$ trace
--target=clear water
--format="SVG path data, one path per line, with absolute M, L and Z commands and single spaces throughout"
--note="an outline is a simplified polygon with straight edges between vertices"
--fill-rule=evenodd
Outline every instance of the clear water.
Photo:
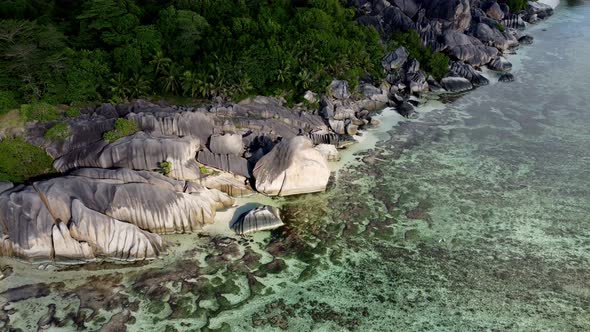
M 11 265 L 15 272 L 0 284 L 0 316 L 0 330 L 15 327 L 26 331 L 36 329 L 40 317 L 50 321 L 56 331 L 79 328 L 114 330 L 125 325 L 129 331 L 180 331 L 216 329 L 238 331 L 346 331 L 590 331 L 590 109 L 590 4 L 580 3 L 575 6 L 561 8 L 553 19 L 529 30 L 536 38 L 534 46 L 514 57 L 516 82 L 486 86 L 435 110 L 424 112 L 419 120 L 398 123 L 375 148 L 356 155 L 363 160 L 340 171 L 338 179 L 327 193 L 280 201 L 287 226 L 272 233 L 261 233 L 250 239 L 192 235 L 168 237 L 173 245 L 169 256 L 144 266 L 92 266 L 70 271 L 33 271 L 26 265 L 2 259 L 0 265 Z M 47 315 L 50 304 L 57 306 L 53 320 Z

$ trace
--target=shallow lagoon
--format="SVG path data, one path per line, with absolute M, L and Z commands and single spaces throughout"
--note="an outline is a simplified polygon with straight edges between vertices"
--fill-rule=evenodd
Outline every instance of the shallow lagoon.
M 384 130 L 398 118 L 386 113 L 381 130 L 368 135 L 367 144 L 375 137 L 382 140 L 368 151 L 359 151 L 339 174 L 327 193 L 274 201 L 282 210 L 287 226 L 271 233 L 265 232 L 248 239 L 228 238 L 215 227 L 210 234 L 167 236 L 172 245 L 169 255 L 157 261 L 137 266 L 119 265 L 93 265 L 67 271 L 35 270 L 28 265 L 0 259 L 0 266 L 10 265 L 14 272 L 0 283 L 0 299 L 0 330 L 12 327 L 27 331 L 37 329 L 38 322 L 65 331 L 80 328 L 114 330 L 126 324 L 128 331 L 179 331 L 216 329 L 238 331 L 256 330 L 331 331 L 353 330 L 364 331 L 446 331 L 505 330 L 590 331 L 590 103 L 590 19 L 590 4 L 581 4 L 559 10 L 553 19 L 529 30 L 535 37 L 535 46 L 520 50 L 513 60 L 516 82 L 483 87 L 446 105 L 423 110 L 418 120 L 400 122 L 385 135 Z

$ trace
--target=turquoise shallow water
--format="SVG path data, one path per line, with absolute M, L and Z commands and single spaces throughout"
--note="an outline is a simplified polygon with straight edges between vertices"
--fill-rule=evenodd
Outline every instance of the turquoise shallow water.
M 125 326 L 131 331 L 180 331 L 216 329 L 238 331 L 347 331 L 590 331 L 590 109 L 590 63 L 590 5 L 582 3 L 577 6 L 560 9 L 554 18 L 531 30 L 537 41 L 514 59 L 516 83 L 491 85 L 477 90 L 441 108 L 423 113 L 418 120 L 402 122 L 391 130 L 390 137 L 357 157 L 363 161 L 340 171 L 337 182 L 325 193 L 281 201 L 286 227 L 271 233 L 262 233 L 250 239 L 227 238 L 192 235 L 168 237 L 175 244 L 167 258 L 142 266 L 89 266 L 77 271 L 35 271 L 25 265 L 3 260 L 0 265 L 11 265 L 15 272 L 0 284 L 0 330 L 12 327 L 26 331 L 36 329 L 39 321 L 57 330 L 87 329 L 114 331 Z

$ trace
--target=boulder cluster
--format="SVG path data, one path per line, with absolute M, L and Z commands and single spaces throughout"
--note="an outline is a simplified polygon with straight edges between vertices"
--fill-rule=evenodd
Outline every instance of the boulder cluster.
M 387 86 L 383 86 L 382 90 L 388 88 L 387 94 L 390 100 L 400 108 L 403 115 L 412 114 L 404 96 L 410 94 L 420 94 L 429 91 L 459 93 L 490 82 L 481 73 L 481 67 L 486 67 L 499 73 L 500 81 L 508 82 L 514 79 L 512 75 L 508 74 L 512 66 L 503 55 L 519 45 L 532 43 L 532 38 L 521 31 L 530 23 L 534 23 L 553 14 L 553 8 L 540 2 L 529 1 L 525 11 L 512 11 L 506 3 L 500 3 L 495 0 L 482 1 L 478 0 L 350 0 L 357 9 L 359 23 L 375 27 L 387 40 L 395 32 L 417 31 L 424 46 L 447 55 L 451 60 L 449 73 L 439 81 L 428 75 L 416 59 L 411 59 L 408 50 L 401 47 L 383 57 L 382 62 L 383 69 L 387 72 Z
M 532 43 L 532 38 L 521 33 L 522 27 L 552 14 L 552 9 L 540 3 L 530 2 L 526 11 L 514 13 L 505 5 L 494 1 L 460 0 L 354 0 L 361 24 L 374 26 L 386 36 L 397 31 L 417 30 L 423 44 L 448 55 L 452 60 L 448 74 L 438 81 L 426 73 L 417 59 L 413 59 L 407 49 L 400 47 L 382 58 L 381 64 L 387 79 L 378 85 L 363 81 L 354 92 L 346 81 L 334 80 L 322 97 L 310 91 L 304 97 L 318 110 L 310 110 L 301 104 L 289 109 L 281 98 L 254 97 L 238 103 L 222 102 L 200 107 L 177 106 L 140 100 L 121 105 L 106 104 L 82 109 L 80 116 L 51 122 L 27 124 L 25 138 L 28 142 L 44 148 L 53 159 L 58 176 L 31 181 L 25 184 L 0 183 L 0 256 L 9 256 L 35 262 L 79 263 L 106 259 L 128 261 L 157 258 L 166 245 L 159 234 L 195 232 L 214 221 L 216 210 L 234 205 L 233 197 L 246 195 L 256 191 L 269 196 L 284 196 L 324 191 L 330 179 L 329 161 L 339 160 L 338 149 L 352 142 L 361 128 L 378 124 L 370 115 L 374 111 L 394 104 L 402 116 L 412 116 L 417 96 L 428 91 L 462 92 L 489 83 L 481 72 L 483 65 L 502 74 L 501 81 L 515 80 L 509 72 L 512 66 L 501 54 L 522 43 Z M 282 225 L 277 209 L 264 207 L 245 213 L 233 227 L 240 234 Z M 137 131 L 112 141 L 105 139 L 105 133 L 113 130 L 120 119 L 133 123 Z M 67 124 L 68 134 L 64 139 L 47 139 L 46 132 L 58 123 Z

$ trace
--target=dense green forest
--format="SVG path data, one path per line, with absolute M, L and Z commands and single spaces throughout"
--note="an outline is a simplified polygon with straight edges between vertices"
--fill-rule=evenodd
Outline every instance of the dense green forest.
M 376 30 L 354 24 L 354 11 L 344 7 L 339 0 L 313 0 L 294 2 L 290 0 L 178 0 L 172 1 L 138 0 L 37 1 L 31 0 L 8 0 L 0 8 L 0 67 L 4 69 L 0 74 L 0 108 L 8 109 L 24 102 L 43 101 L 52 104 L 121 99 L 152 95 L 177 95 L 196 98 L 207 98 L 215 96 L 238 97 L 252 94 L 281 95 L 289 99 L 297 98 L 305 90 L 323 91 L 333 77 L 354 81 L 366 73 L 380 75 L 379 59 L 384 54 L 384 47 Z

